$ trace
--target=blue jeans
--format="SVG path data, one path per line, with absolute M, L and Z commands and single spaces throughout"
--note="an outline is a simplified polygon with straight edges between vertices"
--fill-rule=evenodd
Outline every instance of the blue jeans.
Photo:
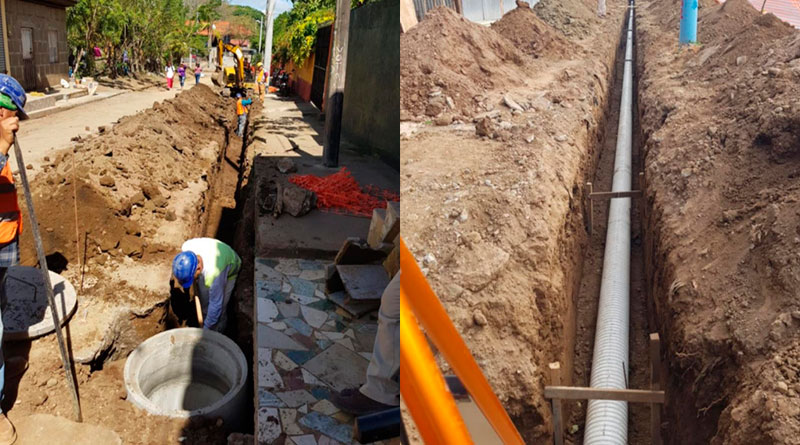
M 198 84 L 200 80 L 200 74 L 195 74 L 196 85 L 197 84 Z
M 237 132 L 236 132 L 239 137 L 243 137 L 247 121 L 247 114 L 243 114 L 238 116 L 238 125 Z
M 181 88 L 182 86 L 183 88 L 185 80 L 185 76 L 179 76 Z

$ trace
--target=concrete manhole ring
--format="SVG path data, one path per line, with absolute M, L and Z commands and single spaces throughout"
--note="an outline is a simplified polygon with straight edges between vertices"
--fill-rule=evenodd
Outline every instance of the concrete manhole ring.
M 5 282 L 7 304 L 2 313 L 4 339 L 15 340 L 21 340 L 34 338 L 54 332 L 55 328 L 48 303 L 43 277 L 40 269 L 33 267 L 15 266 L 8 270 Z M 54 289 L 54 297 L 57 311 L 62 327 L 75 312 L 77 305 L 77 299 L 74 287 L 60 275 L 49 270 L 50 279 Z
M 242 424 L 247 394 L 245 388 L 248 381 L 248 368 L 244 354 L 235 342 L 220 333 L 196 328 L 178 328 L 159 333 L 141 343 L 127 358 L 123 372 L 128 401 L 151 414 L 180 418 L 200 416 L 212 418 L 223 418 L 225 426 L 234 430 Z

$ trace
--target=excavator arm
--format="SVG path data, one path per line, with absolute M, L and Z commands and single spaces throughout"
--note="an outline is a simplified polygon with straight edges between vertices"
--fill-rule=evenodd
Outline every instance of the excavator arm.
M 218 86 L 223 86 L 228 85 L 238 89 L 242 89 L 244 85 L 244 60 L 242 50 L 237 46 L 224 43 L 222 37 L 215 29 L 214 34 L 217 40 L 217 71 L 220 72 L 220 79 L 214 79 Z M 224 51 L 228 51 L 234 56 L 235 62 L 235 67 L 223 67 L 223 59 Z M 229 79 L 232 73 L 234 79 Z

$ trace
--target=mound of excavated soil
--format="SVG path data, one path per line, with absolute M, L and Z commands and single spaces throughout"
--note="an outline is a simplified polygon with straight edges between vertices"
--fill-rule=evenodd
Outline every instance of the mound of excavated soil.
M 564 56 L 571 48 L 571 44 L 566 39 L 538 17 L 530 8 L 518 7 L 503 16 L 500 20 L 493 23 L 490 27 L 511 41 L 520 51 L 537 58 L 545 55 L 554 56 Z
M 77 211 L 82 253 L 86 234 L 86 259 L 103 264 L 110 258 L 129 256 L 139 258 L 150 253 L 175 250 L 181 241 L 179 237 L 196 230 L 203 209 L 196 207 L 197 195 L 206 189 L 207 176 L 226 141 L 226 117 L 231 115 L 232 105 L 205 85 L 197 85 L 175 97 L 136 115 L 125 117 L 110 130 L 106 129 L 98 136 L 78 144 L 72 151 L 60 154 L 49 164 L 45 164 L 33 187 L 34 202 L 47 254 L 60 253 L 71 263 L 77 264 L 74 196 L 77 195 Z M 36 263 L 36 256 L 30 230 L 24 230 L 20 252 L 24 263 Z
M 771 15 L 762 15 L 745 0 L 732 0 L 702 13 L 697 29 L 706 36 L 701 49 L 674 52 L 675 27 L 663 25 L 676 19 L 678 12 L 671 4 L 652 2 L 640 22 L 643 34 L 639 48 L 648 63 L 642 65 L 640 101 L 646 158 L 647 195 L 652 208 L 648 213 L 651 290 L 667 344 L 671 380 L 667 438 L 673 443 L 796 443 L 800 433 L 800 363 L 800 302 L 797 297 L 800 269 L 797 253 L 800 242 L 800 216 L 796 210 L 800 194 L 800 84 L 800 41 L 795 31 Z
M 422 22 L 401 36 L 401 110 L 406 113 L 404 119 L 423 116 L 434 117 L 446 112 L 470 115 L 478 110 L 478 102 L 472 98 L 489 90 L 495 90 L 523 83 L 528 74 L 526 70 L 528 57 L 515 47 L 513 43 L 497 34 L 494 30 L 468 21 L 448 8 L 441 7 L 428 13 Z
M 597 0 L 540 0 L 533 8 L 537 15 L 544 21 L 567 36 L 580 39 L 584 38 L 590 35 L 594 25 L 601 21 L 596 15 L 597 5 Z M 608 7 L 613 6 L 608 0 Z

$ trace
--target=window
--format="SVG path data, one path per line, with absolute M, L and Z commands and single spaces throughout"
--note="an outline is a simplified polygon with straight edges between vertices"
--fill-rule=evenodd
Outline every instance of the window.
M 58 63 L 58 32 L 54 30 L 48 31 L 49 63 Z
M 22 46 L 22 56 L 24 60 L 29 60 L 33 58 L 33 28 L 21 28 Z

